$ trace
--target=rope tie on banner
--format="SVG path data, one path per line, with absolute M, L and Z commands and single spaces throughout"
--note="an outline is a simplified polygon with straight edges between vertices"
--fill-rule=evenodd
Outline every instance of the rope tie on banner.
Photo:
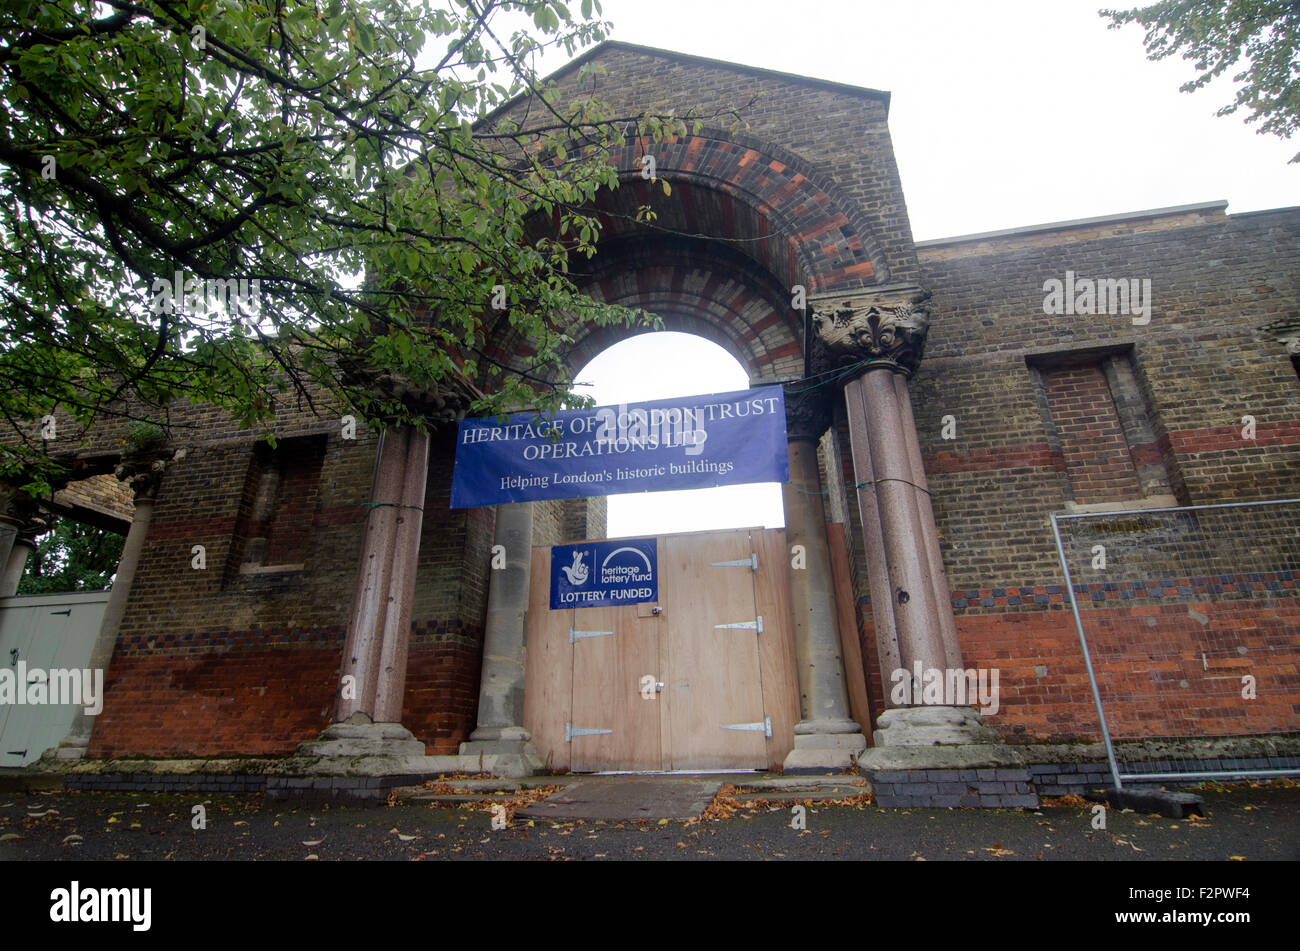
M 364 502 L 358 504 L 363 507 L 368 507 L 372 509 L 382 507 L 389 507 L 413 509 L 419 511 L 423 511 L 423 507 L 418 505 L 406 505 L 398 503 L 384 502 Z

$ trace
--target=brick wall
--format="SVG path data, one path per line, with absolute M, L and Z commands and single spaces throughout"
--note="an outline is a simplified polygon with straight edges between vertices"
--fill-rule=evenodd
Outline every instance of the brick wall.
M 1228 217 L 1209 212 L 919 247 L 925 286 L 934 291 L 926 356 L 910 387 L 965 663 L 1002 669 L 1003 710 L 990 721 L 1013 740 L 1098 739 L 1097 723 L 1047 517 L 1073 503 L 1146 498 L 1172 492 L 1183 505 L 1300 496 L 1300 388 L 1282 346 L 1264 327 L 1300 307 L 1300 209 Z M 1153 304 L 1150 323 L 1140 327 L 1124 316 L 1045 316 L 1043 282 L 1068 270 L 1087 276 L 1151 278 Z M 1184 734 L 1186 710 L 1213 729 L 1240 715 L 1240 703 L 1227 698 L 1212 709 L 1180 697 L 1160 709 L 1118 714 L 1140 722 L 1138 735 Z M 878 681 L 856 494 L 837 489 L 834 505 L 848 516 L 864 653 L 873 683 Z M 1157 605 L 1105 602 L 1110 625 L 1129 633 L 1112 644 L 1115 664 L 1135 664 L 1143 657 L 1133 629 L 1168 630 Z M 1269 654 L 1282 708 L 1268 728 L 1300 729 L 1297 649 Z M 838 483 L 853 485 L 842 410 L 831 436 L 840 453 Z M 1122 386 L 1105 363 L 1118 353 L 1127 364 Z M 956 416 L 957 439 L 942 439 L 942 416 Z M 1255 440 L 1241 438 L 1245 414 L 1258 420 Z M 1245 630 L 1276 622 L 1266 617 L 1241 618 Z
M 1100 364 L 1091 363 L 1080 366 L 1057 368 L 1044 371 L 1043 380 L 1052 419 L 1075 502 L 1085 503 L 1130 500 L 1140 497 L 1137 475 L 1114 402 Z

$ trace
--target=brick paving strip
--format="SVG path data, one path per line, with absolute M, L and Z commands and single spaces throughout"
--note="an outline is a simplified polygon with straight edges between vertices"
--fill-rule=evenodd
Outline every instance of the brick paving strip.
M 571 784 L 542 801 L 520 810 L 516 815 L 527 819 L 657 820 L 661 819 L 682 820 L 700 817 L 722 787 L 722 779 L 695 776 L 647 775 L 622 775 L 585 778 Z

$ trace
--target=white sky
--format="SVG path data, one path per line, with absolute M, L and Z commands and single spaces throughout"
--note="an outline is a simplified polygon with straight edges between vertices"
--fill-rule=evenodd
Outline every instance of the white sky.
M 1287 165 L 1300 143 L 1257 134 L 1241 115 L 1215 117 L 1216 110 L 1232 100 L 1227 79 L 1191 94 L 1177 88 L 1195 75 L 1192 64 L 1178 58 L 1157 63 L 1146 60 L 1140 26 L 1110 31 L 1097 12 L 1105 4 L 1075 0 L 805 0 L 801 3 L 730 0 L 601 0 L 605 17 L 614 23 L 613 39 L 892 92 L 889 124 L 915 239 L 919 240 L 1226 198 L 1229 214 L 1300 204 L 1300 165 Z M 740 389 L 748 384 L 736 361 L 715 345 L 700 341 L 700 352 L 717 351 L 712 363 L 679 344 L 667 350 L 644 351 L 630 341 L 596 359 L 582 377 L 600 383 L 594 394 L 601 403 Z M 757 524 L 782 525 L 779 491 L 771 486 L 711 490 L 700 501 L 662 492 L 610 499 L 610 535 Z M 538 64 L 546 74 L 567 61 L 562 54 Z

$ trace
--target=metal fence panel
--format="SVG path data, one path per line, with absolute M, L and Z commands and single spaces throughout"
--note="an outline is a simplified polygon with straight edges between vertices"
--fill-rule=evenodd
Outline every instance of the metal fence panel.
M 1052 525 L 1115 782 L 1300 775 L 1300 499 L 1054 516 Z

